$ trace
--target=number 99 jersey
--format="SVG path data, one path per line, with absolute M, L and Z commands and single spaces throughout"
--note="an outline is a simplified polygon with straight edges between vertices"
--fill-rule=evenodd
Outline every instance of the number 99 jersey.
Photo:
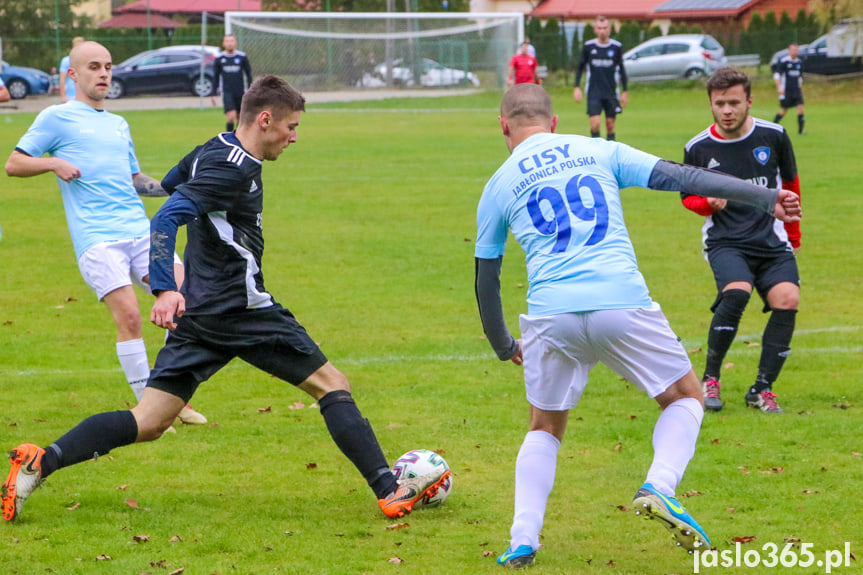
M 621 188 L 632 186 L 646 187 L 654 167 L 660 158 L 619 143 L 578 136 L 544 133 L 531 136 L 518 145 L 485 186 L 478 208 L 475 256 L 482 259 L 496 259 L 504 254 L 509 229 L 525 252 L 529 284 L 528 299 L 529 315 L 542 316 L 571 312 L 648 307 L 652 303 L 624 222 L 619 192 Z

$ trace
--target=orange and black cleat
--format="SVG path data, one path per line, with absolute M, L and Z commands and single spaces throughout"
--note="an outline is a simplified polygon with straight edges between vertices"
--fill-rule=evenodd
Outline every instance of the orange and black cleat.
M 18 446 L 9 453 L 11 465 L 10 471 L 0 493 L 0 500 L 2 507 L 3 518 L 7 521 L 13 521 L 17 516 L 23 504 L 33 491 L 43 483 L 41 464 L 45 450 L 34 444 L 26 443 Z
M 386 516 L 392 518 L 399 518 L 411 512 L 414 505 L 425 497 L 433 497 L 451 474 L 451 470 L 447 469 L 416 477 L 406 478 L 400 481 L 398 489 L 388 497 L 378 500 L 379 505 Z

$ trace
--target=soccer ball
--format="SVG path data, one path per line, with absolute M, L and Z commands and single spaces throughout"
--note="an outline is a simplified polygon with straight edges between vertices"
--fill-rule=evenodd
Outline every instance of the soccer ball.
M 432 451 L 424 449 L 418 449 L 407 452 L 394 463 L 392 470 L 397 479 L 416 477 L 432 473 L 441 469 L 450 470 L 449 466 L 442 456 Z M 433 497 L 425 497 L 418 502 L 418 506 L 438 506 L 446 500 L 452 488 L 453 482 L 451 474 Z

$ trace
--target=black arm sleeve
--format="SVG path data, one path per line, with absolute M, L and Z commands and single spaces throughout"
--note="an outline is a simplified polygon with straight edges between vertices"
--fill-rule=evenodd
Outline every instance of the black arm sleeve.
M 245 75 L 247 80 L 246 84 L 246 88 L 250 87 L 253 81 L 252 72 L 249 59 L 244 56 L 242 64 L 243 71 Z
M 579 63 L 576 71 L 574 87 L 579 87 L 582 75 L 586 69 L 588 57 L 588 52 L 585 48 L 587 47 L 583 45 L 581 55 Z
M 778 189 L 764 188 L 714 170 L 681 164 L 661 159 L 655 166 L 649 178 L 648 187 L 654 190 L 679 191 L 684 194 L 705 197 L 716 197 L 749 204 L 769 214 L 773 215 L 778 195 Z
M 500 273 L 503 257 L 494 259 L 475 258 L 475 291 L 481 320 L 485 334 L 498 357 L 504 361 L 509 360 L 518 352 L 519 346 L 517 341 L 510 333 L 505 322 L 500 295 Z
M 623 61 L 623 53 L 622 48 L 618 52 L 617 56 L 618 60 L 618 64 L 620 77 L 620 83 L 622 91 L 627 91 L 628 82 Z

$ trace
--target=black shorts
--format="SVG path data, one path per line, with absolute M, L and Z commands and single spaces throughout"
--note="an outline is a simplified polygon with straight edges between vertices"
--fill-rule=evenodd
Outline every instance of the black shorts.
M 587 112 L 588 116 L 599 116 L 604 110 L 606 118 L 613 118 L 617 115 L 622 113 L 622 109 L 620 105 L 619 101 L 616 97 L 606 98 L 594 98 L 588 97 L 587 104 Z
M 787 109 L 795 107 L 799 105 L 803 105 L 804 103 L 803 94 L 799 94 L 795 96 L 787 96 L 780 98 L 780 108 Z
M 243 92 L 225 92 L 223 95 L 223 106 L 224 112 L 235 111 L 239 114 L 241 106 L 241 102 L 243 97 Z
M 232 314 L 185 316 L 177 320 L 177 329 L 170 333 L 165 345 L 159 353 L 149 379 L 148 386 L 170 393 L 188 402 L 201 382 L 206 381 L 233 358 L 238 357 L 268 373 L 296 385 L 300 384 L 327 362 L 326 357 L 289 310 L 277 306 L 260 310 L 251 310 Z
M 717 298 L 710 310 L 714 311 L 720 300 L 723 289 L 731 282 L 744 281 L 754 286 L 764 302 L 764 311 L 770 311 L 767 301 L 767 294 L 773 286 L 783 282 L 790 282 L 800 286 L 800 281 L 796 258 L 792 252 L 783 252 L 761 256 L 755 256 L 746 253 L 736 248 L 725 246 L 711 249 L 707 252 L 710 265 L 713 272 L 718 292 Z

